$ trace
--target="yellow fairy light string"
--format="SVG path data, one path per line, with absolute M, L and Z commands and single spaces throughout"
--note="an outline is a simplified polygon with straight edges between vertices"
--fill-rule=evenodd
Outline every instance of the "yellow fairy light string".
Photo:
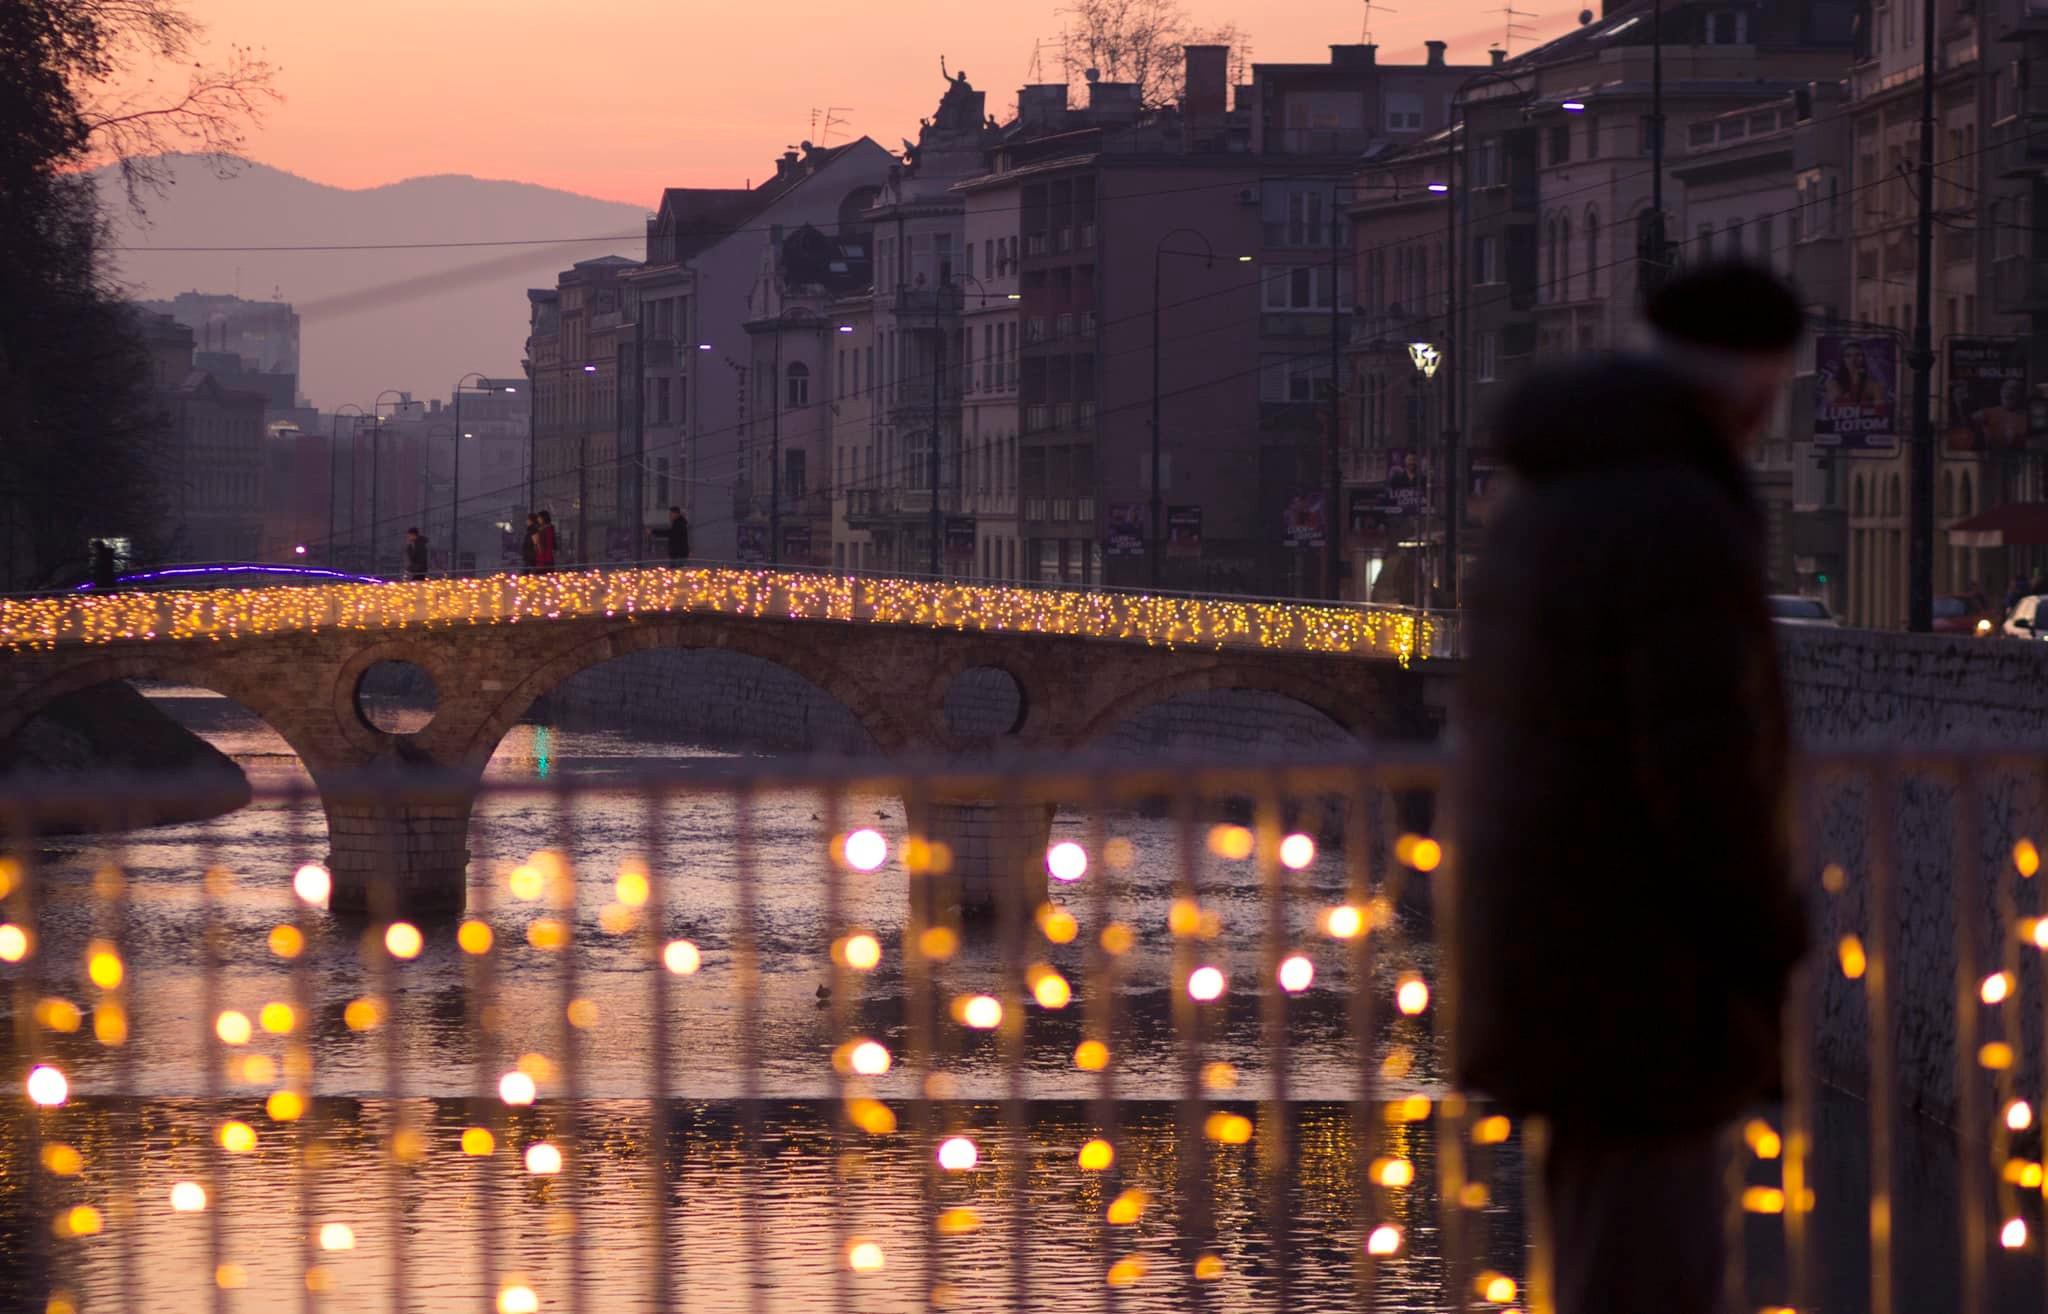
M 22 651 L 140 641 L 216 641 L 326 630 L 383 631 L 458 625 L 498 625 L 545 619 L 707 613 L 766 619 L 875 624 L 986 633 L 1009 632 L 1120 641 L 1167 648 L 1242 648 L 1391 657 L 1402 662 L 1437 655 L 1447 636 L 1437 619 L 1387 607 L 1182 597 L 931 581 L 874 579 L 789 570 L 692 567 L 491 576 L 484 578 L 55 596 L 0 600 L 0 647 Z

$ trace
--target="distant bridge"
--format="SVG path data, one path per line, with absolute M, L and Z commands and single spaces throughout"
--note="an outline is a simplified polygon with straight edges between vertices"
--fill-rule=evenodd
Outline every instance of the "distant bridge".
M 238 701 L 277 730 L 320 784 L 375 768 L 425 769 L 477 779 L 502 738 L 542 696 L 573 674 L 625 654 L 655 648 L 715 648 L 748 654 L 788 668 L 843 703 L 885 754 L 975 756 L 1079 750 L 1117 723 L 1166 698 L 1218 689 L 1258 690 L 1297 699 L 1360 738 L 1423 738 L 1436 721 L 1424 679 L 1454 653 L 1455 629 L 1444 615 L 1351 605 L 1060 589 L 702 566 L 361 584 L 0 599 L 0 745 L 55 699 L 119 679 L 161 679 L 205 687 Z M 462 797 L 426 805 L 340 799 L 326 795 L 337 907 L 362 899 L 372 872 L 392 873 L 415 912 L 461 905 L 470 805 Z M 970 885 L 991 875 L 972 870 L 993 831 L 1045 827 L 1047 816 L 1010 816 L 993 800 L 930 801 L 912 824 L 937 837 L 956 836 Z M 364 675 L 388 661 L 420 668 L 435 692 L 432 719 L 407 734 L 380 730 L 363 710 Z M 946 693 L 965 671 L 1000 669 L 1017 692 L 1016 719 L 1000 734 L 963 737 L 947 724 Z

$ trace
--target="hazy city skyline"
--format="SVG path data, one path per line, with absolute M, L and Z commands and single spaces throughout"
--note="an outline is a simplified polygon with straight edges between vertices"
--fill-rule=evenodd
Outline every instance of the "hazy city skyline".
M 360 189 L 440 173 L 529 182 L 608 200 L 651 206 L 664 187 L 759 182 L 784 146 L 824 138 L 823 113 L 835 110 L 834 144 L 866 134 L 892 149 L 930 113 L 940 86 L 939 57 L 989 92 L 990 112 L 1005 118 L 1018 86 L 1033 80 L 1058 81 L 1059 0 L 976 13 L 971 20 L 940 0 L 905 0 L 882 13 L 800 0 L 768 22 L 760 12 L 619 0 L 599 21 L 573 21 L 530 0 L 488 6 L 469 0 L 420 5 L 397 0 L 363 0 L 347 7 L 279 6 L 260 0 L 192 0 L 188 11 L 208 28 L 208 54 L 232 44 L 254 47 L 281 69 L 277 85 L 284 98 L 248 136 L 248 157 L 322 183 Z M 1329 44 L 1359 41 L 1368 9 L 1358 0 L 1317 0 L 1284 8 L 1188 0 L 1191 19 L 1204 27 L 1236 23 L 1261 61 L 1325 61 Z M 1447 40 L 1451 61 L 1479 61 L 1505 34 L 1506 15 L 1487 0 L 1373 7 L 1371 33 L 1390 61 L 1420 60 L 1423 40 Z M 1571 27 L 1589 0 L 1517 19 L 1516 53 Z M 1043 73 L 1031 73 L 1034 45 L 1042 42 Z

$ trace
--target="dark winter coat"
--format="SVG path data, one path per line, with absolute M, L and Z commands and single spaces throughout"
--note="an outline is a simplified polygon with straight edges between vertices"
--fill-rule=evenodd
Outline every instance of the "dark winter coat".
M 687 559 L 690 554 L 690 532 L 687 518 L 679 517 L 671 520 L 665 530 L 661 532 L 667 543 L 668 557 L 675 562 Z
M 1472 585 L 1455 799 L 1457 869 L 1452 938 L 1458 1080 L 1517 1111 L 1591 1121 L 1614 1134 L 1699 1131 L 1728 1120 L 1779 1082 L 1781 1015 L 1788 975 L 1806 943 L 1803 909 L 1791 886 L 1786 719 L 1765 595 L 1760 519 L 1741 464 L 1684 382 L 1653 363 L 1623 358 L 1555 369 L 1519 389 L 1503 412 L 1500 452 L 1513 478 Z

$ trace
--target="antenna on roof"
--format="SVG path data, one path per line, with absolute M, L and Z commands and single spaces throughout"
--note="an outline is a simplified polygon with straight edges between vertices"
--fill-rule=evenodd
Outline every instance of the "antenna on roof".
M 1516 10 L 1509 3 L 1503 5 L 1501 11 L 1505 19 L 1505 27 L 1502 48 L 1511 51 L 1513 41 L 1519 37 L 1526 40 L 1535 37 L 1527 25 L 1516 22 L 1518 18 L 1539 18 L 1541 14 Z
M 1382 5 L 1376 6 L 1375 0 L 1364 0 L 1364 14 L 1361 35 L 1361 44 L 1372 44 L 1371 21 L 1375 7 L 1379 8 L 1380 12 L 1389 14 L 1399 12 Z
M 844 116 L 855 111 L 850 107 L 828 107 L 822 109 L 822 127 L 819 122 L 821 111 L 814 109 L 812 115 L 813 137 L 821 149 L 830 145 L 830 138 L 835 127 L 844 127 L 848 121 Z

